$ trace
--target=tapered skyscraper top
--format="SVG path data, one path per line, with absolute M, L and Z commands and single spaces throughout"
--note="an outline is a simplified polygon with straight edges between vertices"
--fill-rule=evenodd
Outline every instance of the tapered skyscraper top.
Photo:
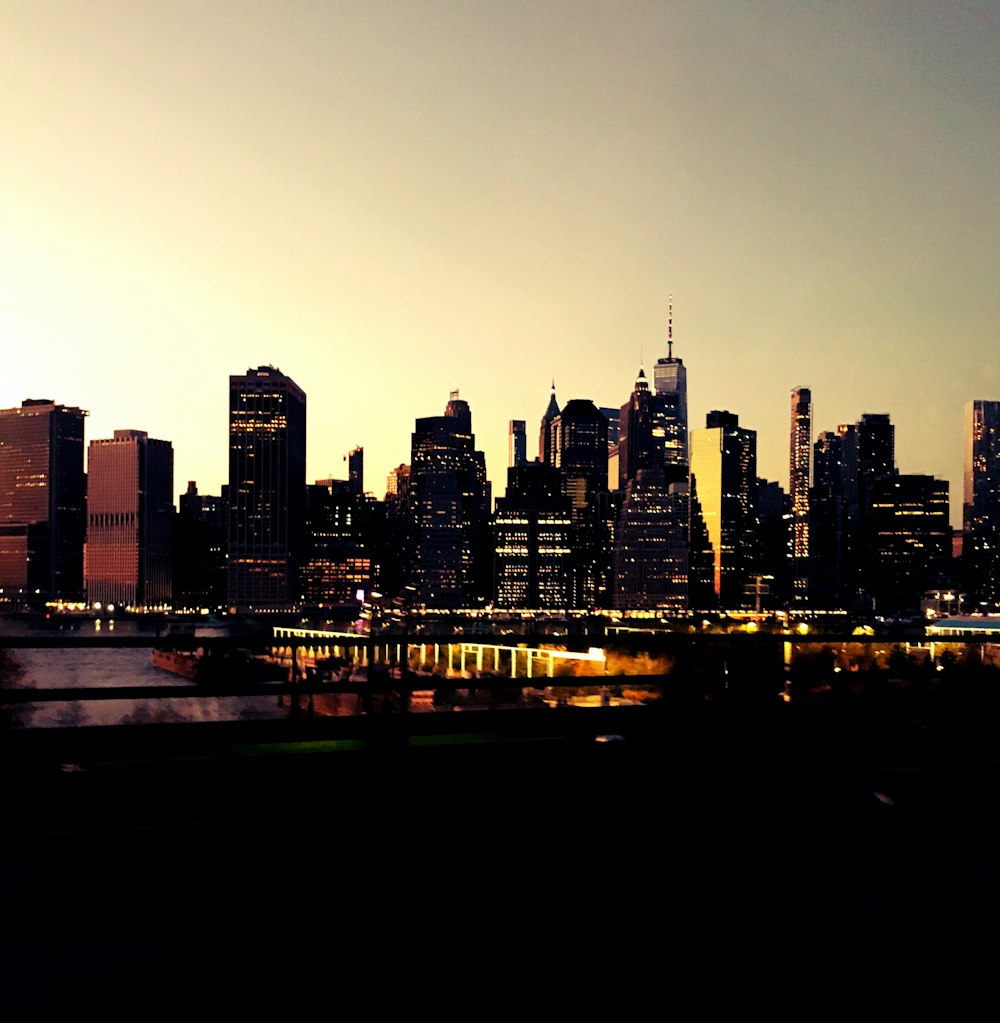
M 665 454 L 668 462 L 687 465 L 688 461 L 688 418 L 686 372 L 682 359 L 674 357 L 672 351 L 672 295 L 668 304 L 668 356 L 658 359 L 653 368 L 653 390 L 656 395 L 665 397 L 664 407 L 667 411 L 666 417 L 669 421 L 668 432 L 673 438 L 666 446 Z

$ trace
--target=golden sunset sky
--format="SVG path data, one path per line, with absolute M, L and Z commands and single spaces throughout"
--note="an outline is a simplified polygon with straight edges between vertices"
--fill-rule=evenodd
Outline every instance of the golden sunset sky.
M 131 427 L 174 442 L 177 492 L 192 478 L 209 494 L 226 481 L 228 375 L 270 362 L 308 393 L 308 479 L 347 475 L 342 455 L 357 444 L 366 447 L 366 488 L 382 497 L 387 470 L 407 460 L 414 418 L 441 414 L 452 388 L 468 401 L 496 495 L 504 492 L 508 419 L 527 419 L 531 455 L 552 378 L 561 402 L 580 396 L 611 407 L 627 400 L 638 368 L 665 354 L 667 295 L 673 293 L 675 351 L 687 364 L 692 429 L 713 409 L 729 409 L 758 434 L 759 475 L 788 484 L 789 390 L 812 387 L 817 432 L 877 411 L 893 416 L 899 470 L 948 478 L 955 510 L 961 497 L 963 403 L 1000 395 L 1000 4 L 751 2 L 575 3 L 242 2 L 1 0 L 0 18 L 0 408 L 38 396 L 89 409 L 88 441 Z

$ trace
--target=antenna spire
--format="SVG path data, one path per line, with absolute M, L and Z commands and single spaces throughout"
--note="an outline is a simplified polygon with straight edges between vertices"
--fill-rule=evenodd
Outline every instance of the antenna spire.
M 668 296 L 668 359 L 672 359 L 672 294 Z

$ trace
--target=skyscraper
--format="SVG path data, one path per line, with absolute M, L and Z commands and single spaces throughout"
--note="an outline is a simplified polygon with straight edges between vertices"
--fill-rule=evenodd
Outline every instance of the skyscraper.
M 962 584 L 971 605 L 978 610 L 995 612 L 1000 604 L 1000 401 L 974 400 L 967 403 L 964 411 L 965 425 L 963 497 L 963 521 Z
M 527 461 L 526 444 L 526 424 L 524 420 L 509 420 L 509 434 L 508 467 L 516 467 L 522 465 Z
M 385 527 L 385 505 L 356 489 L 356 482 L 328 479 L 307 487 L 306 534 L 300 577 L 300 588 L 304 603 L 315 606 L 350 606 L 363 600 L 372 589 L 382 589 L 379 577 L 379 560 Z
M 848 475 L 845 463 L 845 438 L 856 439 L 856 435 L 843 426 L 840 433 L 826 431 L 819 434 L 814 445 L 814 481 L 810 494 L 809 516 L 810 600 L 818 606 L 832 608 L 849 606 L 852 593 L 849 583 L 853 578 L 849 570 L 850 546 L 850 524 L 848 514 Z
M 410 576 L 418 598 L 432 606 L 453 607 L 487 598 L 492 587 L 489 529 L 491 499 L 483 452 L 476 450 L 469 405 L 453 390 L 443 416 L 417 419 L 411 441 L 410 486 Z
M 949 522 L 949 482 L 924 475 L 893 475 L 877 476 L 871 484 L 870 531 L 872 547 L 865 579 L 865 590 L 876 611 L 910 615 L 919 613 L 921 599 L 928 590 L 949 585 L 952 533 Z
M 560 411 L 555 392 L 555 385 L 553 379 L 549 402 L 540 422 L 539 445 L 539 460 L 547 464 L 553 464 L 554 460 L 551 448 L 552 439 L 551 424 L 555 418 L 559 416 Z
M 187 491 L 179 496 L 178 513 L 174 521 L 173 582 L 173 606 L 175 610 L 205 609 L 215 611 L 226 607 L 228 602 L 228 586 L 225 535 L 227 518 L 226 503 L 221 496 L 199 494 L 196 481 L 188 481 Z
M 92 440 L 88 448 L 87 539 L 86 543 L 85 576 L 88 603 L 140 610 L 164 609 L 172 604 L 173 451 L 170 441 L 151 440 L 144 431 L 116 430 L 112 439 Z
M 713 554 L 713 589 L 720 606 L 726 609 L 747 606 L 746 590 L 756 563 L 757 519 L 756 432 L 739 427 L 738 415 L 723 411 L 711 411 L 707 416 L 705 429 L 692 432 L 691 441 L 691 464 L 692 492 L 697 495 L 700 516 L 704 523 Z
M 618 439 L 618 478 L 609 482 L 612 486 L 624 490 L 628 481 L 634 479 L 640 469 L 649 469 L 663 466 L 662 435 L 658 435 L 654 442 L 653 417 L 649 385 L 641 366 L 631 396 L 620 409 Z
M 348 480 L 352 494 L 360 494 L 364 493 L 364 447 L 358 446 L 351 450 L 347 456 L 348 464 Z
M 667 464 L 687 466 L 689 462 L 688 443 L 688 416 L 686 371 L 682 359 L 673 357 L 672 318 L 672 296 L 668 305 L 668 337 L 667 356 L 659 359 L 653 368 L 653 391 L 659 400 L 654 403 L 659 429 L 663 430 L 663 441 L 664 457 Z
M 812 409 L 810 388 L 800 387 L 791 391 L 791 411 L 789 485 L 792 519 L 792 576 L 793 598 L 801 601 L 807 597 L 809 578 L 809 502 L 810 486 Z
M 572 398 L 550 422 L 548 448 L 550 461 L 560 472 L 560 484 L 563 495 L 569 498 L 573 525 L 573 568 L 572 607 L 591 609 L 606 590 L 610 567 L 610 550 L 608 546 L 608 419 L 591 400 Z
M 570 581 L 572 577 L 571 518 L 569 500 L 561 494 L 560 476 L 555 467 L 536 461 L 508 468 L 506 496 L 498 500 L 494 520 L 494 600 L 498 608 L 568 608 L 571 601 Z
M 616 527 L 613 546 L 613 606 L 620 609 L 663 608 L 679 611 L 688 607 L 689 550 L 688 545 L 688 487 L 686 481 L 669 483 L 662 465 L 639 469 L 625 484 L 625 493 Z
M 18 408 L 0 410 L 0 587 L 4 592 L 4 601 L 39 603 L 47 599 L 79 600 L 83 598 L 83 551 L 86 528 L 86 478 L 84 472 L 84 420 L 88 413 L 78 408 L 59 405 L 47 399 L 28 399 Z
M 292 607 L 298 600 L 298 574 L 304 530 L 306 429 L 306 395 L 291 379 L 272 366 L 261 366 L 242 375 L 230 377 L 229 439 L 230 443 L 229 474 L 230 523 L 229 530 L 229 605 L 239 610 L 270 610 Z

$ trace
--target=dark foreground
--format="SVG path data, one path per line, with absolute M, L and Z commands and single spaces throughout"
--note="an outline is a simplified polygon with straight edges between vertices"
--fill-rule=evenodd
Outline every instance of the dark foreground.
M 304 990 L 365 990 L 376 1001 L 415 983 L 440 992 L 470 978 L 494 985 L 527 975 L 578 983 L 624 971 L 635 976 L 755 956 L 776 970 L 802 946 L 841 934 L 853 949 L 936 934 L 945 921 L 988 921 L 1000 907 L 1000 776 L 994 707 L 886 702 L 752 706 L 714 702 L 671 707 L 469 712 L 353 722 L 162 726 L 4 735 L 3 984 L 6 1003 L 37 1009 L 119 1001 L 142 1007 L 209 989 L 227 1005 L 268 995 L 283 1001 Z

